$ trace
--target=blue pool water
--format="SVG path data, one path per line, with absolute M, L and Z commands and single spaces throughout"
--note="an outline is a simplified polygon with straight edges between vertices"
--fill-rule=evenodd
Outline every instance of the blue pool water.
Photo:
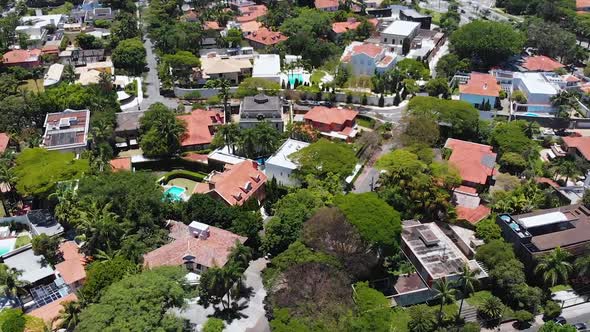
M 182 200 L 182 195 L 186 190 L 183 188 L 175 186 L 173 186 L 169 188 L 164 192 L 164 198 L 167 198 L 173 201 L 178 201 Z
M 288 79 L 291 86 L 292 87 L 294 86 L 295 80 L 298 80 L 299 84 L 302 84 L 303 82 L 303 75 L 301 74 L 288 74 Z
M 528 112 L 523 114 L 525 116 L 534 117 L 538 117 L 539 115 L 534 113 Z
M 6 239 L 0 240 L 0 256 L 1 256 L 12 251 L 14 247 L 16 240 L 17 239 L 11 238 L 10 239 Z

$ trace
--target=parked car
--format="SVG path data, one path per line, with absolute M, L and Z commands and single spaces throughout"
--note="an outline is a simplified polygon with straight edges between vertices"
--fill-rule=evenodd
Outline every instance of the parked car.
M 585 323 L 577 323 L 572 325 L 579 331 L 588 331 L 588 325 Z
M 567 324 L 567 320 L 562 316 L 560 316 L 555 318 L 554 317 L 553 321 L 558 324 L 560 325 L 564 325 Z

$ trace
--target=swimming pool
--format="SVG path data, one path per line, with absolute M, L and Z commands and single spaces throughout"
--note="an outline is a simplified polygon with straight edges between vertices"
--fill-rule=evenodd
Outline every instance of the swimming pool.
M 0 240 L 0 256 L 1 256 L 12 251 L 14 248 L 16 242 L 16 238 L 7 238 L 9 239 L 4 239 Z
M 295 80 L 297 80 L 299 84 L 303 84 L 304 83 L 303 79 L 303 75 L 300 73 L 296 73 L 298 74 L 288 74 L 288 79 L 291 87 L 293 87 L 295 83 Z
M 528 112 L 523 114 L 524 116 L 533 117 L 538 117 L 539 115 L 534 113 Z
M 184 192 L 187 191 L 183 188 L 175 186 L 173 186 L 169 188 L 164 192 L 164 199 L 169 199 L 173 201 L 179 201 L 183 200 Z

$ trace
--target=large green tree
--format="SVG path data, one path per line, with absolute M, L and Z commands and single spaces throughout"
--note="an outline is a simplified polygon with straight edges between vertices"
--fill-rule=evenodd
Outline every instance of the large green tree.
M 510 25 L 506 23 L 502 23 L 491 21 L 478 20 L 467 24 L 456 30 L 450 37 L 451 47 L 454 52 L 461 58 L 466 58 L 471 59 L 473 63 L 485 68 L 495 65 L 505 60 L 512 55 L 520 53 L 524 44 L 524 36 Z
M 120 68 L 125 70 L 132 74 L 137 75 L 141 74 L 144 70 L 147 64 L 146 59 L 146 51 L 143 44 L 139 38 L 133 38 L 120 41 L 112 53 L 112 60 L 116 68 Z
M 546 255 L 540 257 L 534 271 L 540 275 L 545 283 L 550 286 L 554 286 L 559 282 L 567 282 L 569 276 L 573 269 L 572 265 L 569 261 L 571 257 L 570 253 L 564 249 L 557 247 Z
M 355 154 L 348 144 L 332 142 L 325 139 L 320 140 L 296 152 L 290 156 L 293 160 L 297 161 L 300 166 L 297 172 L 300 177 L 304 179 L 306 175 L 310 174 L 320 178 L 324 178 L 330 173 L 336 175 L 343 180 L 352 173 L 357 160 Z
M 180 151 L 181 145 L 181 140 L 186 131 L 186 124 L 175 116 L 174 112 L 161 103 L 155 103 L 150 106 L 148 110 L 140 120 L 140 146 L 147 157 L 159 157 L 172 155 Z

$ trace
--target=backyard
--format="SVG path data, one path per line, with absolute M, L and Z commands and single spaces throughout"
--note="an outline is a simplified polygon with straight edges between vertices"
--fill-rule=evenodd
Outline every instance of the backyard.
M 173 170 L 173 171 L 163 174 L 159 182 L 164 185 L 178 187 L 184 189 L 187 196 L 190 196 L 193 192 L 197 184 L 203 181 L 207 174 L 200 172 L 195 172 L 184 170 Z

